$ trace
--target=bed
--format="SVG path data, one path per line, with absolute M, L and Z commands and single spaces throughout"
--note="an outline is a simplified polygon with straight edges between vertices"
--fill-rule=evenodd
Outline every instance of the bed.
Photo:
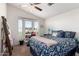
M 30 47 L 30 50 L 33 56 L 34 55 L 34 56 L 72 56 L 72 55 L 75 55 L 75 52 L 77 47 L 76 41 L 75 41 L 76 39 L 75 38 L 61 38 L 61 37 L 53 37 L 53 36 L 49 39 L 48 40 L 54 40 L 55 41 L 55 44 L 46 45 L 50 43 L 43 42 L 43 41 L 40 41 L 40 39 L 42 39 L 43 37 L 40 38 L 37 38 L 37 37 L 32 37 L 32 38 L 31 37 L 28 43 Z M 48 41 L 48 42 L 50 42 Z M 38 39 L 39 39 L 39 40 Z M 57 42 L 57 43 L 56 43 Z

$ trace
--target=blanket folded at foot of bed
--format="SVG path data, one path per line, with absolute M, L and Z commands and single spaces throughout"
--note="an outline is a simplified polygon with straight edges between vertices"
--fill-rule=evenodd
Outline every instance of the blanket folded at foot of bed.
M 49 47 L 49 46 L 57 44 L 57 41 L 48 39 L 49 38 L 46 38 L 38 36 L 34 36 L 31 38 L 35 38 L 34 39 L 44 43 Z

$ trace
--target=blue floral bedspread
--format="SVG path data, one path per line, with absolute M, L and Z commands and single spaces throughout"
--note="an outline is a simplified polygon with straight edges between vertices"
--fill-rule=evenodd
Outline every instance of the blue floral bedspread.
M 59 38 L 53 37 L 52 40 L 55 40 L 59 43 L 55 45 L 51 45 L 49 48 L 45 43 L 35 40 L 35 38 L 31 38 L 28 43 L 29 43 L 29 45 L 36 54 L 38 56 L 64 56 L 65 55 L 71 50 L 77 46 L 75 40 L 76 39 L 68 38 Z

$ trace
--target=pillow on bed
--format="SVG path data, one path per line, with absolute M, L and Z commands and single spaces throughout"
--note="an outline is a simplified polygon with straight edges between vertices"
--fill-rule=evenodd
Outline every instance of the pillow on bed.
M 61 38 L 65 38 L 65 32 L 61 30 L 59 32 L 58 30 L 58 34 L 57 37 Z
M 70 32 L 66 31 L 65 34 L 65 38 L 70 38 Z
M 52 36 L 57 37 L 58 33 L 59 32 L 54 32 L 53 31 Z
M 67 31 L 65 33 L 65 38 L 74 38 L 76 33 L 77 32 L 73 32 Z
M 76 33 L 77 32 L 71 32 L 71 33 L 70 37 L 73 38 L 75 37 Z

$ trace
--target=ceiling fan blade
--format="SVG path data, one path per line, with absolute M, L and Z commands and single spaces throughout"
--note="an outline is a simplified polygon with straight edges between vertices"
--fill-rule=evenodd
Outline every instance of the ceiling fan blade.
M 42 9 L 36 6 L 34 6 L 37 10 L 42 11 Z
M 36 5 L 41 4 L 39 3 L 32 3 Z
M 48 3 L 48 6 L 50 6 L 54 4 L 55 3 Z
M 37 5 L 41 3 L 39 3 L 30 3 L 30 5 Z

